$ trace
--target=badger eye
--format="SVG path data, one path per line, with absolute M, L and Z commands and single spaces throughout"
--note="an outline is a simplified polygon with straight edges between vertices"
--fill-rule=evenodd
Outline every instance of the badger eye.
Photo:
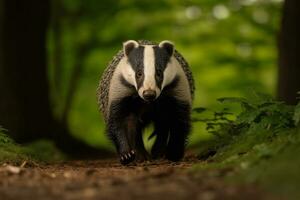
M 143 76 L 143 73 L 140 71 L 139 70 L 136 74 L 137 77 L 139 78 Z
M 161 76 L 162 78 L 162 72 L 161 71 L 157 71 L 156 74 L 156 76 L 160 78 Z

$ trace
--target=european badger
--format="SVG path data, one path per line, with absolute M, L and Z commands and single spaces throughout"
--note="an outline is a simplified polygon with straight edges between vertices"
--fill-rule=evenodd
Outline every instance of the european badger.
M 151 155 L 153 159 L 165 157 L 172 161 L 178 161 L 183 157 L 187 136 L 190 131 L 191 123 L 190 115 L 194 89 L 194 83 L 192 74 L 187 63 L 183 57 L 174 49 L 174 45 L 168 41 L 163 41 L 158 44 L 148 41 L 139 41 L 129 40 L 123 44 L 123 49 L 115 56 L 106 69 L 103 74 L 97 91 L 99 107 L 103 114 L 105 121 L 108 135 L 115 145 L 122 164 L 128 164 L 136 159 L 140 161 L 147 160 L 149 156 L 144 146 L 142 138 L 142 131 L 149 123 L 153 122 L 154 126 L 154 131 L 152 135 L 157 135 L 156 139 L 151 151 Z

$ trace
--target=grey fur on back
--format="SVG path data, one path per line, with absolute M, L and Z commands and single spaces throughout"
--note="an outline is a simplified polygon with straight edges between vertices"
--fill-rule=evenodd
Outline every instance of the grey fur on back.
M 123 50 L 120 50 L 113 58 L 104 71 L 100 80 L 99 85 L 97 91 L 97 99 L 99 107 L 99 108 L 102 112 L 105 120 L 107 123 L 108 113 L 108 102 L 110 83 L 111 80 L 116 67 L 120 61 L 124 56 Z M 187 62 L 179 52 L 175 50 L 174 55 L 174 56 L 178 61 L 181 65 L 184 71 L 189 83 L 191 96 L 194 98 L 194 93 L 195 87 L 193 78 L 192 73 Z M 157 43 L 145 40 L 140 40 L 137 42 L 141 45 L 158 45 Z

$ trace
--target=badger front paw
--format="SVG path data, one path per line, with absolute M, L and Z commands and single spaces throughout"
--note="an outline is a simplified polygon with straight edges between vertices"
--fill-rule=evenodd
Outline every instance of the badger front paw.
M 120 153 L 119 157 L 120 155 L 120 163 L 124 165 L 126 165 L 130 163 L 135 160 L 136 152 L 133 150 L 132 150 L 128 152 Z

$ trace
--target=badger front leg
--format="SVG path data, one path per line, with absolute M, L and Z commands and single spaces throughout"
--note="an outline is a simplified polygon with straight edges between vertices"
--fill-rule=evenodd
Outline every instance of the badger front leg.
M 114 143 L 116 147 L 116 149 L 119 155 L 121 164 L 127 164 L 133 161 L 134 161 L 136 154 L 135 147 L 133 141 L 134 141 L 134 137 L 133 137 L 128 133 L 129 131 L 128 127 L 130 123 L 130 118 L 126 117 L 128 116 L 128 111 L 127 113 L 126 107 L 122 106 L 122 103 L 118 101 L 111 103 L 111 110 L 109 119 L 108 124 L 108 134 L 111 139 Z
M 135 153 L 136 153 L 132 146 L 131 146 L 127 137 L 126 130 L 124 127 L 123 122 L 119 121 L 116 121 L 110 124 L 108 132 L 109 136 L 114 143 L 117 151 L 118 152 L 121 164 L 127 164 L 131 162 L 135 159 Z

